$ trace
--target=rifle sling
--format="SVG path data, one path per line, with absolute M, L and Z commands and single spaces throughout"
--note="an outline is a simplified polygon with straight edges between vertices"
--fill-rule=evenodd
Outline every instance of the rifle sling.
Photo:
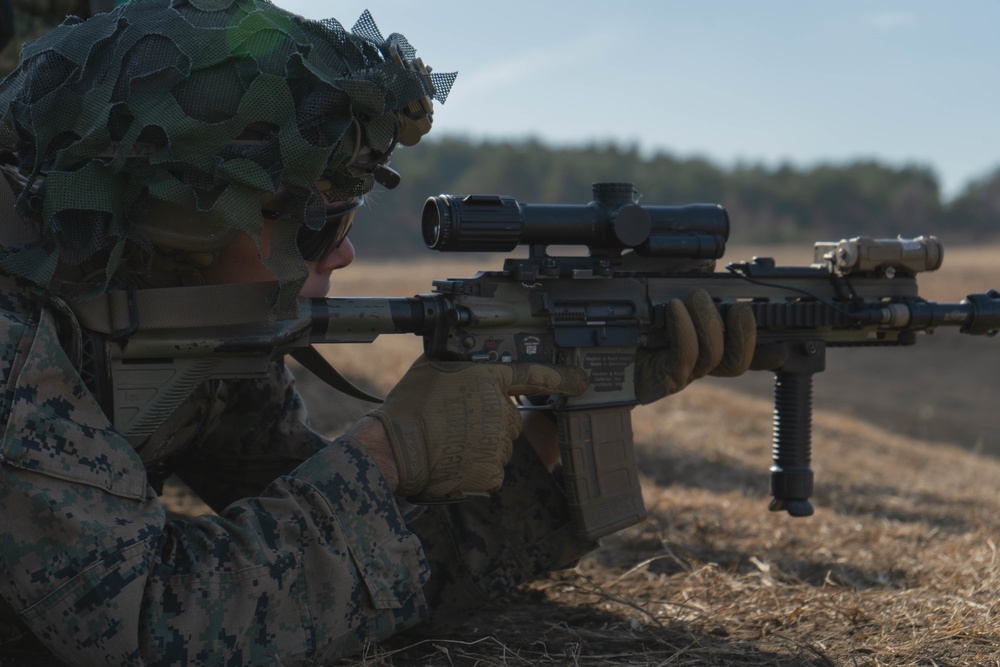
M 354 385 L 334 368 L 313 346 L 294 348 L 289 354 L 304 367 L 329 386 L 347 395 L 367 402 L 382 403 L 383 399 L 368 393 Z

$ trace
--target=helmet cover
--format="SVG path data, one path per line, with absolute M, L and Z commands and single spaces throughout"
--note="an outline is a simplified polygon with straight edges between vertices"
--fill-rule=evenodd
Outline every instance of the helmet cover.
M 400 137 L 400 127 L 413 127 L 415 110 L 425 111 L 417 124 L 429 130 L 430 99 L 445 100 L 456 75 L 429 72 L 401 34 L 384 39 L 367 10 L 349 32 L 336 20 L 309 21 L 263 0 L 135 0 L 84 21 L 70 16 L 62 25 L 24 47 L 18 67 L 0 85 L 0 147 L 16 167 L 18 185 L 17 213 L 37 238 L 0 248 L 0 269 L 60 293 L 96 293 L 125 284 L 156 252 L 156 225 L 166 226 L 162 238 L 204 225 L 206 239 L 244 231 L 259 243 L 263 226 L 262 203 L 281 212 L 270 233 L 270 256 L 262 260 L 281 285 L 274 312 L 290 314 L 306 272 L 294 244 L 299 225 L 322 227 L 328 201 L 353 199 L 367 193 Z M 96 261 L 102 270 L 98 279 L 66 280 L 60 266 L 80 267 Z M 168 229 L 176 215 L 154 215 L 162 208 L 192 212 L 175 230 Z

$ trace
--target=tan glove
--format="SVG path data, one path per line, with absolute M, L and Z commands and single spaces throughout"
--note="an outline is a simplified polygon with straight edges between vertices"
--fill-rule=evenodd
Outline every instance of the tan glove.
M 582 369 L 538 364 L 496 364 L 432 361 L 421 355 L 389 394 L 382 405 L 369 414 L 381 422 L 388 436 L 399 474 L 398 493 L 404 497 L 445 498 L 467 491 L 478 492 L 499 489 L 503 479 L 503 467 L 510 459 L 513 441 L 521 431 L 521 419 L 517 408 L 509 397 L 517 395 L 579 395 L 587 389 L 587 375 Z
M 641 403 L 648 403 L 679 391 L 695 380 L 709 374 L 724 377 L 733 377 L 743 374 L 751 367 L 756 344 L 756 321 L 748 304 L 737 303 L 728 308 L 724 322 L 709 294 L 704 290 L 694 290 L 682 301 L 674 298 L 667 305 L 667 317 L 664 346 L 659 348 L 641 348 L 637 351 L 635 384 L 637 397 Z

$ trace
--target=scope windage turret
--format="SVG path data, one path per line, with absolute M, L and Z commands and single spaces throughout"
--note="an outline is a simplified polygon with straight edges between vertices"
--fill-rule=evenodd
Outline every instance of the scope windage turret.
M 585 245 L 595 254 L 619 253 L 632 248 L 639 255 L 651 257 L 682 257 L 696 259 L 717 259 L 723 256 L 730 229 L 729 217 L 724 208 L 716 204 L 693 204 L 681 206 L 641 206 L 637 204 L 638 196 L 632 183 L 594 183 L 594 200 L 584 205 L 524 204 L 510 197 L 495 195 L 441 195 L 427 199 L 422 214 L 422 235 L 429 248 L 442 251 L 507 252 L 522 244 L 534 246 Z

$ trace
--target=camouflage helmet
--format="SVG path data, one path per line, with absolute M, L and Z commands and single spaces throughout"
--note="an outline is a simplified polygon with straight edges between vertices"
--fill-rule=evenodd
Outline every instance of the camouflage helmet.
M 33 240 L 0 247 L 0 269 L 59 293 L 105 291 L 146 270 L 165 239 L 179 235 L 172 222 L 204 244 L 243 230 L 260 244 L 264 206 L 271 210 L 270 257 L 263 262 L 282 284 L 278 310 L 287 310 L 306 274 L 294 244 L 299 225 L 321 228 L 329 202 L 357 198 L 372 189 L 397 143 L 413 144 L 430 128 L 431 99 L 445 100 L 456 75 L 429 72 L 402 35 L 382 36 L 367 10 L 349 32 L 336 20 L 310 21 L 262 0 L 135 0 L 83 21 L 72 16 L 56 29 L 24 47 L 18 68 L 0 84 L 0 161 L 8 162 L 3 170 L 18 191 L 16 210 Z M 101 275 L 86 275 L 96 264 Z M 161 213 L 188 211 L 187 217 Z

